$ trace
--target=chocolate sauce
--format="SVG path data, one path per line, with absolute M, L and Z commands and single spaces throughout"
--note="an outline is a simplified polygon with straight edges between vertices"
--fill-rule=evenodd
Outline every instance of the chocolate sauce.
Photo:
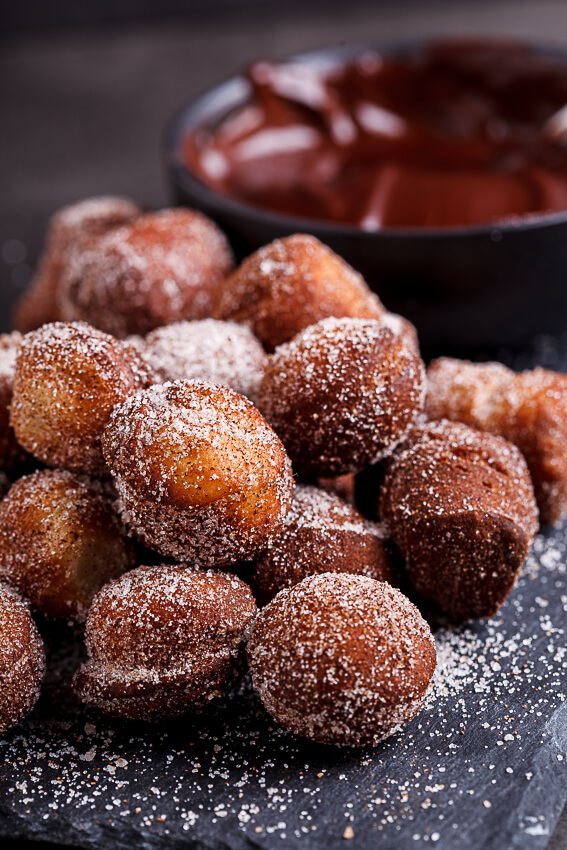
M 455 40 L 437 43 L 406 58 L 365 52 L 349 62 L 308 61 L 277 64 L 258 62 L 248 70 L 252 98 L 213 129 L 200 129 L 186 137 L 183 154 L 189 169 L 208 185 L 222 193 L 266 209 L 319 220 L 355 224 L 369 231 L 390 227 L 448 227 L 488 223 L 526 214 L 567 209 L 567 143 L 547 138 L 545 122 L 567 103 L 567 64 L 517 43 Z

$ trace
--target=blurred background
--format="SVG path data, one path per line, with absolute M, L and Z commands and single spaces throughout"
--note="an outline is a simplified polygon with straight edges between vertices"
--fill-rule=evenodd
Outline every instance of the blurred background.
M 87 196 L 103 193 L 126 194 L 151 207 L 169 203 L 160 157 L 160 142 L 165 124 L 184 103 L 259 57 L 275 58 L 306 49 L 361 41 L 375 42 L 458 33 L 518 36 L 567 47 L 567 4 L 561 0 L 363 0 L 125 0 L 24 0 L 4 5 L 0 55 L 0 113 L 2 117 L 0 179 L 0 306 L 6 318 L 6 303 L 29 282 L 50 215 L 61 206 Z

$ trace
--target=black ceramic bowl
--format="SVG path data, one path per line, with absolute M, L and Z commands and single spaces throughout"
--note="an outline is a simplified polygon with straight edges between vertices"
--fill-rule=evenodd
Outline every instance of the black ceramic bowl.
M 188 170 L 180 155 L 184 135 L 200 127 L 214 128 L 225 116 L 248 100 L 250 91 L 246 80 L 238 75 L 200 97 L 181 111 L 168 127 L 165 139 L 165 160 L 174 203 L 198 208 L 213 218 L 226 231 L 240 257 L 278 237 L 298 232 L 310 232 L 327 244 L 361 272 L 389 309 L 407 316 L 417 327 L 421 343 L 426 352 L 468 353 L 525 346 L 536 334 L 560 334 L 567 326 L 567 211 L 527 216 L 494 225 L 428 229 L 386 229 L 370 233 L 355 226 L 329 223 L 275 213 L 222 195 L 207 186 Z M 306 54 L 292 58 L 306 62 L 327 59 L 345 60 L 371 48 L 387 55 L 407 55 L 425 45 L 413 44 L 400 47 L 352 46 Z M 565 54 L 547 50 L 543 53 L 567 61 Z

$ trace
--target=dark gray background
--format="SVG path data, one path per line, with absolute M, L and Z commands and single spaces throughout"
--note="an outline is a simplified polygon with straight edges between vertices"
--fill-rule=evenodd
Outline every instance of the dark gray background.
M 260 0 L 246 4 L 231 0 L 185 3 L 175 0 L 159 4 L 126 0 L 85 4 L 81 0 L 33 3 L 26 1 L 4 10 L 4 40 L 0 47 L 0 325 L 9 326 L 9 304 L 30 278 L 50 214 L 62 205 L 92 194 L 123 193 L 151 206 L 167 205 L 168 197 L 160 161 L 160 140 L 165 122 L 181 105 L 257 57 L 280 57 L 303 49 L 360 41 L 383 41 L 461 33 L 486 33 L 521 36 L 567 48 L 567 3 L 557 0 L 438 0 L 431 2 L 334 2 L 325 4 Z M 565 814 L 548 850 L 567 846 L 567 819 Z

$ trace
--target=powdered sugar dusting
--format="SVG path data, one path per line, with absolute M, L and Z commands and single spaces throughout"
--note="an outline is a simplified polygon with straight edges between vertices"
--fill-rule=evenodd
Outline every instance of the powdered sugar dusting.
M 247 327 L 235 323 L 205 319 L 201 321 L 175 323 L 156 330 L 149 334 L 140 346 L 141 351 L 162 382 L 187 379 L 201 379 L 229 387 L 253 400 L 256 394 L 267 364 L 267 357 L 259 342 Z
M 259 710 L 246 684 L 215 716 L 201 718 L 195 727 L 158 728 L 139 736 L 135 726 L 127 732 L 95 714 L 81 714 L 74 704 L 70 712 L 65 704 L 70 661 L 52 665 L 52 675 L 60 678 L 49 697 L 49 689 L 34 715 L 0 744 L 8 758 L 0 760 L 0 778 L 17 817 L 67 826 L 66 841 L 79 822 L 83 837 L 101 829 L 102 798 L 110 825 L 119 821 L 151 842 L 182 838 L 187 831 L 196 842 L 210 841 L 210 829 L 222 841 L 253 842 L 258 834 L 275 835 L 288 845 L 313 831 L 321 833 L 320 845 L 355 837 L 362 846 L 374 846 L 382 831 L 395 846 L 411 846 L 411 842 L 444 840 L 447 847 L 460 827 L 469 828 L 477 815 L 484 825 L 492 812 L 494 831 L 503 819 L 501 812 L 519 812 L 515 829 L 526 838 L 548 833 L 554 820 L 549 806 L 530 797 L 531 787 L 549 788 L 565 755 L 564 714 L 559 708 L 564 697 L 566 588 L 564 530 L 554 536 L 538 537 L 515 592 L 495 619 L 438 631 L 439 672 L 421 715 L 371 754 L 330 756 L 274 727 Z M 176 540 L 186 532 L 175 509 L 176 487 L 162 484 L 168 466 L 163 457 L 144 468 L 151 487 L 140 486 L 129 469 L 122 491 L 136 504 L 150 503 L 148 526 L 163 524 Z M 145 686 L 162 672 L 176 681 L 192 666 L 165 657 L 178 651 L 177 643 L 158 649 L 162 667 L 144 655 L 156 633 L 153 629 L 148 644 L 132 643 L 128 650 L 129 672 L 113 660 L 100 666 L 109 686 L 130 687 L 137 678 Z M 363 687 L 356 668 L 353 687 L 346 689 L 348 723 L 327 712 L 323 726 L 334 735 L 354 730 L 356 702 L 377 696 L 374 687 Z M 187 432 L 194 434 L 196 425 L 176 413 L 170 422 L 174 454 L 188 456 Z M 215 415 L 201 409 L 196 419 L 199 439 L 207 428 L 217 436 L 216 450 L 227 435 Z M 219 540 L 218 517 L 201 514 L 195 525 L 199 543 Z M 166 619 L 180 623 L 173 610 L 184 592 L 178 577 L 164 591 Z M 160 617 L 144 603 L 131 619 L 134 626 L 156 625 Z M 329 644 L 319 640 L 327 623 L 323 620 L 308 642 L 327 663 Z M 290 489 L 284 475 L 278 482 L 277 512 L 281 523 Z M 287 713 L 295 729 L 307 714 L 309 722 L 318 723 L 323 713 L 291 710 Z M 298 665 L 310 683 L 314 676 L 301 640 L 291 648 L 303 650 Z M 342 662 L 325 668 L 330 689 L 346 672 Z M 177 281 L 169 276 L 161 282 L 172 300 L 180 294 Z M 533 385 L 551 397 L 555 393 L 538 370 Z M 359 625 L 358 613 L 344 629 L 333 632 L 341 647 L 349 628 Z M 486 392 L 478 397 L 483 416 L 495 413 Z M 384 323 L 396 339 L 404 333 L 403 321 Z M 167 406 L 159 405 L 149 415 L 157 429 Z M 219 496 L 225 483 L 214 476 L 207 483 Z M 124 600 L 132 599 L 135 583 L 129 575 Z M 150 443 L 155 430 L 141 430 L 142 441 Z M 333 616 L 348 600 L 337 594 Z M 43 710 L 52 724 L 37 725 Z M 366 653 L 359 641 L 351 657 Z M 406 702 L 413 712 L 423 697 Z M 266 677 L 276 679 L 276 667 L 268 667 Z M 203 559 L 219 557 L 213 546 Z M 346 579 L 318 577 L 323 582 L 340 582 Z M 202 597 L 213 605 L 216 598 L 205 592 Z M 492 459 L 496 472 L 502 457 Z M 227 579 L 233 591 L 238 580 Z M 268 262 L 268 274 L 278 271 Z M 115 693 L 105 705 L 115 705 Z M 428 481 L 433 492 L 439 482 Z M 317 615 L 323 597 L 317 596 Z

